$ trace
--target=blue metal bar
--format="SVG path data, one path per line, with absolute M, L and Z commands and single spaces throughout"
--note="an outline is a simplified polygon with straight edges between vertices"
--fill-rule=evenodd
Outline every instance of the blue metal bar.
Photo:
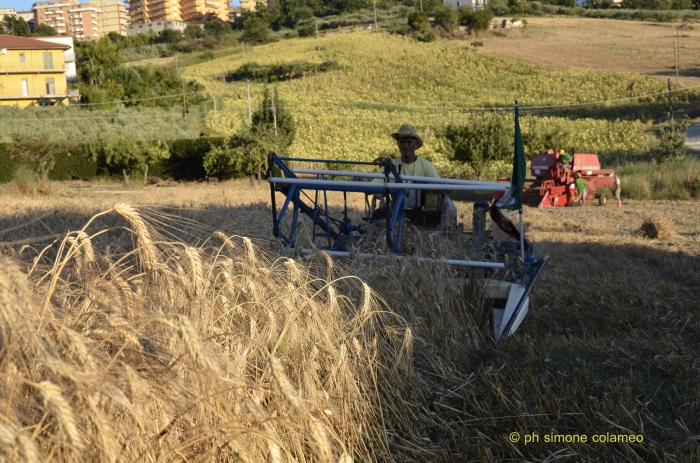
M 355 161 L 333 160 L 316 159 L 304 158 L 300 158 L 280 157 L 276 156 L 275 159 L 282 161 L 290 161 L 311 162 L 324 163 L 335 164 L 358 165 L 367 165 L 380 166 L 382 163 L 369 162 Z

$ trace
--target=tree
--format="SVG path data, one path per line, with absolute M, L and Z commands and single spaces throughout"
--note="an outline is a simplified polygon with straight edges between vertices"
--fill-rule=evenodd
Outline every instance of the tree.
M 477 177 L 481 177 L 486 167 L 495 161 L 506 160 L 512 155 L 513 148 L 512 129 L 503 117 L 495 115 L 485 115 L 474 119 L 467 125 L 448 125 L 441 134 L 449 151 L 448 155 L 455 160 L 463 162 L 469 166 Z
M 128 188 L 130 177 L 133 171 L 139 169 L 145 169 L 147 165 L 147 150 L 149 142 L 138 141 L 132 136 L 123 136 L 111 135 L 94 141 L 88 142 L 88 152 L 93 161 L 101 160 L 111 167 L 121 170 L 124 177 L 124 184 Z
M 23 18 L 15 16 L 4 15 L 2 22 L 3 32 L 5 34 L 27 37 L 31 35 L 31 30 L 29 26 Z
M 250 175 L 252 180 L 253 172 L 259 175 L 265 168 L 267 161 L 267 153 L 272 150 L 279 154 L 284 154 L 292 143 L 295 135 L 295 126 L 292 115 L 287 111 L 283 102 L 279 101 L 275 90 L 271 92 L 266 86 L 261 104 L 252 116 L 252 130 L 244 130 L 229 138 L 223 146 L 214 147 L 206 154 L 203 165 L 208 176 L 224 177 L 242 174 Z
M 124 58 L 119 51 L 115 43 L 111 41 L 109 37 L 103 37 L 98 41 L 78 41 L 75 43 L 77 70 L 79 75 L 84 82 L 90 85 L 95 85 L 98 75 L 102 72 L 110 71 L 115 67 L 123 63 Z
M 409 28 L 413 31 L 424 33 L 429 30 L 429 24 L 428 19 L 426 14 L 420 11 L 414 11 L 409 14 L 407 21 Z
M 178 42 L 183 39 L 183 35 L 181 31 L 174 29 L 167 28 L 160 32 L 158 39 L 158 43 L 174 44 Z
M 154 141 L 148 141 L 140 142 L 144 153 L 144 185 L 147 185 L 148 167 L 153 165 L 159 161 L 164 159 L 168 159 L 170 155 L 169 147 L 165 142 L 158 140 Z
M 52 27 L 46 24 L 41 24 L 37 26 L 36 26 L 32 35 L 35 36 L 54 36 L 58 35 L 57 31 Z
M 184 36 L 189 39 L 192 40 L 196 39 L 200 39 L 204 37 L 204 32 L 201 27 L 192 24 L 188 24 L 184 31 Z M 205 26 L 206 29 L 206 23 Z
M 218 37 L 231 33 L 232 29 L 230 24 L 219 19 L 213 19 L 215 20 L 206 21 L 204 25 L 204 35 Z
M 478 32 L 486 30 L 490 27 L 494 17 L 494 12 L 489 9 L 483 9 L 473 13 L 466 24 L 463 24 L 468 27 L 470 31 Z
M 459 17 L 459 13 L 452 8 L 451 4 L 446 4 L 436 10 L 434 18 L 435 22 L 447 32 L 450 33 L 454 31 L 458 24 Z
M 37 178 L 40 183 L 46 183 L 48 179 L 49 174 L 55 165 L 55 156 L 60 153 L 70 153 L 76 146 L 74 143 L 66 141 L 49 143 L 42 139 L 36 138 L 27 140 L 12 145 L 9 150 L 11 158 L 19 158 L 32 164 L 37 169 Z
M 263 19 L 255 17 L 246 21 L 243 28 L 243 33 L 240 40 L 244 42 L 252 42 L 265 43 L 273 41 L 271 33 L 269 29 L 269 24 Z
M 659 161 L 663 162 L 675 159 L 683 158 L 687 153 L 685 144 L 686 138 L 686 132 L 689 126 L 688 121 L 682 120 L 683 121 L 670 122 L 662 128 L 659 138 L 659 145 L 654 152 L 654 157 Z

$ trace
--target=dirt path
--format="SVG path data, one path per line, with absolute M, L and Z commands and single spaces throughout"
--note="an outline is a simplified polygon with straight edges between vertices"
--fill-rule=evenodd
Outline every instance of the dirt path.
M 676 82 L 676 74 L 674 64 L 673 44 L 676 37 L 677 28 L 675 23 L 653 23 L 649 22 L 580 18 L 568 18 L 559 16 L 548 18 L 527 17 L 527 28 L 507 30 L 505 37 L 499 37 L 489 31 L 478 38 L 484 42 L 483 51 L 508 54 L 538 64 L 555 67 L 572 67 L 644 73 Z M 700 29 L 687 26 L 680 33 L 680 53 L 679 84 L 684 85 L 700 84 Z
M 690 151 L 700 152 L 700 122 L 695 122 L 689 127 L 686 133 L 686 145 Z

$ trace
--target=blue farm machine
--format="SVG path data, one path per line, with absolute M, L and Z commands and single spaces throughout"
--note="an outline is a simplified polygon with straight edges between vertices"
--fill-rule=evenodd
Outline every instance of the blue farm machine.
M 315 249 L 297 247 L 298 227 L 302 215 L 312 221 L 311 247 L 335 257 L 352 258 L 414 259 L 473 269 L 481 269 L 487 276 L 484 280 L 485 297 L 494 301 L 490 322 L 492 334 L 496 341 L 515 332 L 528 312 L 530 294 L 548 258 L 536 258 L 532 243 L 520 236 L 520 232 L 500 209 L 481 200 L 475 203 L 471 241 L 475 247 L 488 245 L 499 250 L 488 260 L 473 260 L 469 257 L 478 253 L 462 252 L 436 259 L 401 254 L 405 220 L 420 229 L 438 229 L 446 227 L 445 200 L 451 191 L 474 191 L 502 193 L 510 186 L 499 183 L 454 179 L 410 176 L 402 174 L 389 159 L 376 163 L 351 161 L 282 157 L 270 152 L 268 159 L 268 180 L 271 192 L 271 205 L 274 235 L 286 247 L 297 250 L 301 255 L 311 255 Z M 357 250 L 356 244 L 369 234 L 377 235 L 377 229 L 382 234 L 389 252 L 386 256 Z M 365 213 L 360 221 L 353 222 L 348 212 L 347 197 L 351 193 L 364 194 Z M 513 240 L 489 243 L 486 230 L 486 214 Z M 329 192 L 342 192 L 343 205 L 332 208 L 328 205 Z M 461 224 L 450 232 L 464 234 Z M 284 200 L 278 205 L 278 197 Z

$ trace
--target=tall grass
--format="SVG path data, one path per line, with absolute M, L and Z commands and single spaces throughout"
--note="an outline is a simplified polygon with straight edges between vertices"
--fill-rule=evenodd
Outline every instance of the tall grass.
M 622 181 L 622 196 L 632 199 L 645 200 L 651 199 L 660 200 L 685 200 L 700 197 L 700 159 L 694 157 L 673 161 L 668 161 L 663 163 L 649 162 L 642 162 L 628 163 L 613 167 L 620 176 Z

